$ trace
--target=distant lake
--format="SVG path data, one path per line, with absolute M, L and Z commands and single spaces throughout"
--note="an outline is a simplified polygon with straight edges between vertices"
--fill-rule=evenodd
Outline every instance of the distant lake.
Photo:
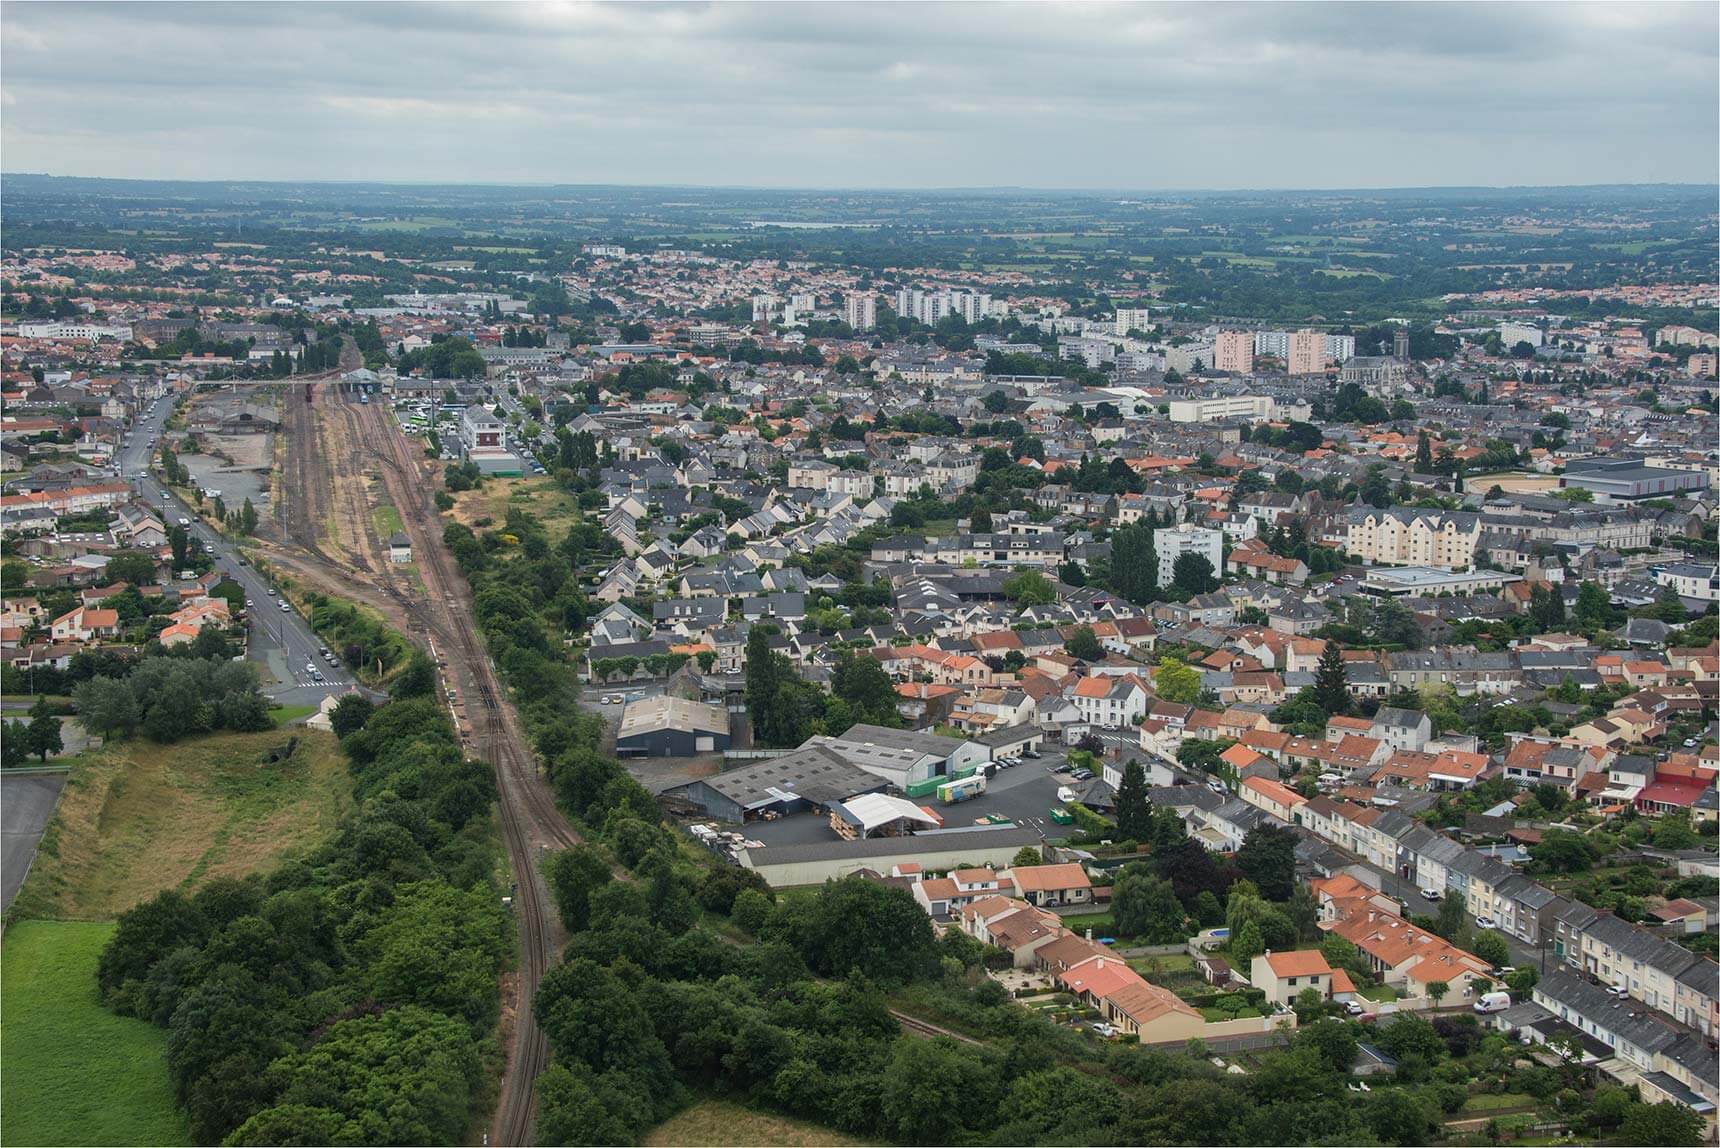
M 771 227 L 787 229 L 823 229 L 846 228 L 875 229 L 882 225 L 874 222 L 796 221 L 781 221 L 755 220 L 748 222 L 748 226 L 756 229 Z

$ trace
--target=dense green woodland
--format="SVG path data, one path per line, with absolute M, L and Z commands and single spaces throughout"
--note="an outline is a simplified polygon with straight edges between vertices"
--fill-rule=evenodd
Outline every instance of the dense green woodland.
M 491 812 L 494 780 L 486 764 L 464 760 L 445 713 L 430 696 L 393 701 L 374 711 L 362 700 L 343 703 L 334 715 L 354 777 L 359 809 L 320 850 L 269 873 L 209 882 L 192 895 L 168 891 L 126 913 L 100 961 L 98 987 L 109 1008 L 167 1028 L 167 1070 L 200 1144 L 446 1144 L 464 1142 L 491 1102 L 499 1055 L 495 1045 L 499 974 L 514 956 L 514 923 L 501 906 Z

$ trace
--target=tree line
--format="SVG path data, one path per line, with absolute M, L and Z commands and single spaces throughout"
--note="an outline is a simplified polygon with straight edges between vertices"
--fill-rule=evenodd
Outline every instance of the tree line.
M 513 953 L 513 931 L 495 877 L 492 773 L 483 763 L 465 760 L 446 715 L 432 698 L 396 700 L 378 709 L 355 695 L 333 712 L 352 773 L 358 808 L 322 846 L 265 874 L 212 880 L 194 893 L 169 890 L 125 913 L 99 961 L 98 988 L 107 1007 L 167 1029 L 167 1070 L 199 1144 L 454 1144 L 462 1140 L 487 1093 L 498 1008 L 497 977 Z

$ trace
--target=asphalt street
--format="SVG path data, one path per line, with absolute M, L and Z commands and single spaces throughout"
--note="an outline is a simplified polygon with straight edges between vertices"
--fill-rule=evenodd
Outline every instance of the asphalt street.
M 1436 916 L 1439 905 L 1422 897 L 1415 881 L 1390 873 L 1386 873 L 1370 865 L 1369 869 L 1379 877 L 1380 890 L 1406 904 L 1411 915 Z M 1557 959 L 1537 947 L 1529 946 L 1502 930 L 1495 930 L 1506 943 L 1511 958 L 1510 964 L 1516 968 L 1533 967 L 1543 975 L 1550 966 L 1543 962 Z
M 67 777 L 67 773 L 17 773 L 9 771 L 0 780 L 0 910 L 7 909 L 24 882 L 40 839 L 52 814 Z
M 173 409 L 174 400 L 170 397 L 156 401 L 153 411 L 140 418 L 116 458 L 119 473 L 138 491 L 142 500 L 159 511 L 168 525 L 184 518 L 193 537 L 207 545 L 219 572 L 239 584 L 246 592 L 250 658 L 260 664 L 265 692 L 277 705 L 319 704 L 325 696 L 347 692 L 353 684 L 344 665 L 331 665 L 318 653 L 323 644 L 300 614 L 270 596 L 271 585 L 226 541 L 149 473 L 155 451 L 150 442 L 158 438 Z M 325 682 L 316 682 L 311 669 L 324 674 Z

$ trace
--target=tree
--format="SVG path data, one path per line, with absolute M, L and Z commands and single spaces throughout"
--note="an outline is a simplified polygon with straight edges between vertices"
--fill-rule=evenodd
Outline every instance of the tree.
M 1350 1025 L 1338 1019 L 1327 1017 L 1299 1028 L 1294 1039 L 1295 1046 L 1311 1048 L 1336 1072 L 1347 1074 L 1355 1059 L 1358 1042 Z
M 239 520 L 239 527 L 242 534 L 247 535 L 255 534 L 259 521 L 257 512 L 250 498 L 246 497 L 242 505 Z
M 1152 833 L 1153 812 L 1148 803 L 1145 773 L 1138 760 L 1131 759 L 1124 767 L 1116 801 L 1118 831 L 1123 839 L 1140 842 L 1148 839 Z
M 827 883 L 814 900 L 805 920 L 800 949 L 809 966 L 825 976 L 845 977 L 853 970 L 879 981 L 895 982 L 911 978 L 928 967 L 932 957 L 933 933 L 925 912 L 906 891 L 854 877 Z
M 350 734 L 361 730 L 368 721 L 375 709 L 374 703 L 363 695 L 355 692 L 347 695 L 340 700 L 330 712 L 331 729 L 339 737 L 345 737 Z
M 1162 700 L 1178 704 L 1186 704 L 1194 702 L 1201 692 L 1201 678 L 1199 672 L 1174 657 L 1167 657 L 1161 660 L 1153 677 L 1154 690 Z
M 1089 662 L 1101 660 L 1104 656 L 1104 650 L 1096 636 L 1092 627 L 1083 625 L 1076 628 L 1065 643 L 1065 650 L 1070 656 Z
M 1590 868 L 1596 857 L 1594 846 L 1581 834 L 1567 830 L 1553 828 L 1545 831 L 1541 840 L 1530 847 L 1530 854 L 1537 867 L 1547 872 L 1558 873 L 1579 872 Z
M 1055 601 L 1056 595 L 1052 583 L 1037 571 L 1024 571 L 1003 582 L 1002 591 L 1015 606 L 1024 607 L 1047 604 Z
M 1430 442 L 1426 430 L 1418 432 L 1418 441 L 1415 459 L 1415 471 L 1420 474 L 1432 474 L 1434 465 Z
M 1259 928 L 1255 922 L 1250 919 L 1231 939 L 1231 951 L 1234 964 L 1239 968 L 1247 968 L 1254 957 L 1264 954 L 1266 947 Z
M 127 737 L 136 730 L 142 718 L 142 713 L 131 687 L 123 680 L 99 675 L 82 683 L 74 690 L 74 699 L 81 723 L 88 732 L 104 738 Z
M 1188 937 L 1186 914 L 1169 882 L 1157 877 L 1146 864 L 1134 863 L 1125 867 L 1115 884 L 1112 895 L 1112 909 L 1118 932 L 1152 944 L 1177 943 Z
M 1506 941 L 1494 930 L 1482 930 L 1474 936 L 1469 950 L 1495 968 L 1506 966 L 1511 959 Z
M 1440 902 L 1435 918 L 1434 932 L 1449 941 L 1462 947 L 1462 942 L 1467 926 L 1462 899 L 1458 897 L 1447 897 Z
M 45 694 L 33 706 L 27 733 L 30 752 L 39 756 L 40 760 L 45 763 L 49 755 L 59 753 L 64 749 L 61 728 L 61 720 L 50 712 Z
M 1418 1145 L 1424 1143 L 1427 1136 L 1437 1125 L 1427 1105 L 1416 1095 L 1402 1088 L 1386 1089 L 1381 1088 L 1367 1097 L 1365 1115 L 1368 1126 L 1383 1144 Z
M 846 651 L 839 654 L 831 673 L 831 688 L 833 696 L 847 703 L 855 720 L 894 728 L 902 723 L 896 704 L 898 697 L 894 683 L 875 658 Z
M 1191 594 L 1205 594 L 1217 589 L 1219 584 L 1212 562 L 1203 555 L 1188 552 L 1178 556 L 1173 565 L 1173 584 L 1179 589 Z
M 23 721 L 15 719 L 6 722 L 0 732 L 0 764 L 7 768 L 15 768 L 23 765 L 27 762 L 30 751 L 30 740 L 27 726 Z
M 1580 584 L 1575 609 L 1578 624 L 1586 630 L 1593 631 L 1606 628 L 1611 618 L 1611 609 L 1609 596 L 1603 587 L 1591 581 L 1585 581 Z
M 1272 901 L 1287 901 L 1296 887 L 1294 854 L 1297 838 L 1288 828 L 1270 824 L 1261 824 L 1248 832 L 1236 855 L 1236 862 L 1243 875 L 1255 884 L 1263 896 Z
M 1450 986 L 1448 982 L 1440 981 L 1431 981 L 1426 986 L 1426 993 L 1436 1009 L 1444 997 L 1448 994 Z
M 1158 598 L 1157 563 L 1150 522 L 1136 522 L 1120 529 L 1112 536 L 1111 571 L 1110 581 L 1112 589 L 1135 605 L 1145 605 Z
M 1022 846 L 1011 860 L 1011 868 L 1033 867 L 1043 864 L 1042 854 L 1037 846 Z
M 580 844 L 548 855 L 543 862 L 544 875 L 564 926 L 572 934 L 588 928 L 590 912 L 590 898 L 593 891 L 608 883 L 613 878 L 609 866 L 592 846 Z
M 1347 713 L 1352 704 L 1347 682 L 1347 675 L 1340 647 L 1336 641 L 1328 639 L 1318 664 L 1313 689 L 1314 699 L 1328 716 Z
M 153 556 L 144 553 L 123 551 L 110 557 L 104 574 L 110 582 L 124 582 L 134 586 L 141 586 L 155 581 L 156 561 Z M 20 587 L 21 583 L 8 581 L 8 588 Z
M 427 696 L 435 693 L 437 677 L 435 663 L 424 650 L 414 649 L 404 670 L 393 680 L 391 694 L 397 698 L 406 698 Z
M 1703 1118 L 1686 1106 L 1673 1102 L 1655 1104 L 1637 1104 L 1630 1109 L 1620 1129 L 1619 1142 L 1627 1144 L 1649 1146 L 1689 1145 L 1698 1143 L 1702 1136 Z

